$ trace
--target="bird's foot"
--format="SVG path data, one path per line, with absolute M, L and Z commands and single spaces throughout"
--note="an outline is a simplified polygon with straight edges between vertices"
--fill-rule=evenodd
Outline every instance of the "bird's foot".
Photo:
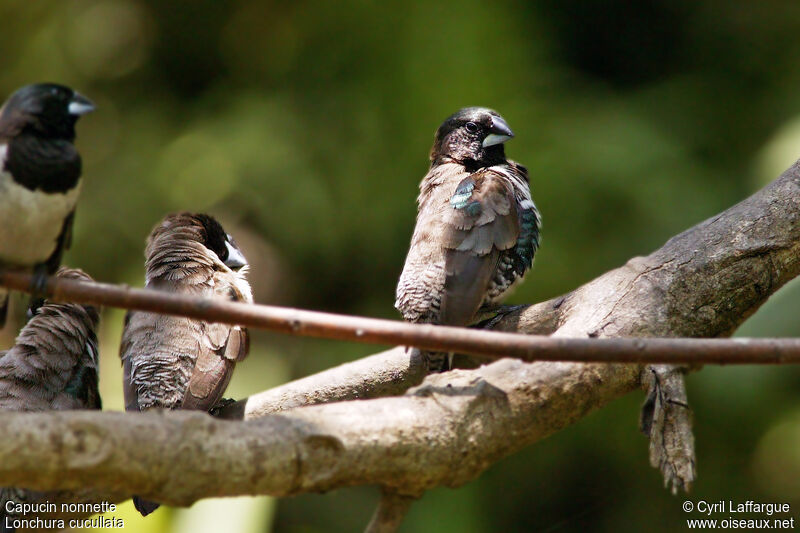
M 213 416 L 218 416 L 221 410 L 230 405 L 236 403 L 236 400 L 232 398 L 222 398 L 209 410 L 209 414 Z
M 31 297 L 29 307 L 27 311 L 27 318 L 29 319 L 33 317 L 44 303 L 45 299 L 48 279 L 49 278 L 47 265 L 43 264 L 35 266 L 30 287 L 31 291 Z
M 529 306 L 527 305 L 502 305 L 495 307 L 488 307 L 480 309 L 477 319 L 473 327 L 479 329 L 494 329 L 498 322 L 499 322 L 506 316 Z
M 449 371 L 452 367 L 452 358 L 453 354 L 445 352 L 424 352 L 427 360 L 428 373 L 439 373 Z

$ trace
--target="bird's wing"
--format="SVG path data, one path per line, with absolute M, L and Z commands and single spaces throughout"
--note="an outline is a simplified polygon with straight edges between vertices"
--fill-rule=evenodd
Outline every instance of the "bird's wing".
M 520 220 L 512 186 L 504 175 L 490 169 L 483 169 L 467 177 L 460 182 L 450 200 L 450 209 L 446 210 L 444 218 L 445 227 L 443 244 L 446 250 L 445 263 L 446 276 L 440 309 L 440 323 L 450 325 L 468 325 L 483 301 L 495 270 L 500 252 L 515 246 L 520 232 Z
M 249 350 L 249 337 L 246 329 L 240 327 L 221 324 L 208 324 L 193 371 L 186 390 L 181 408 L 186 409 L 207 411 L 212 409 L 221 398 L 230 381 L 236 362 L 244 359 Z
M 99 391 L 99 347 L 98 340 L 93 333 L 87 342 L 84 354 L 85 367 L 88 376 L 84 380 L 84 388 L 86 395 L 85 407 L 89 409 L 102 409 L 102 403 Z
M 236 362 L 243 360 L 249 352 L 249 335 L 245 328 L 223 324 L 203 322 L 203 331 L 199 342 L 200 348 L 193 372 L 184 395 L 182 409 L 210 410 L 219 402 L 230 381 Z M 213 277 L 214 291 L 216 295 L 235 301 L 248 301 L 248 296 L 243 294 L 238 290 L 234 275 L 226 271 L 216 271 Z
M 92 333 L 86 342 L 82 356 L 63 392 L 72 404 L 71 408 L 88 409 L 102 409 L 102 404 L 99 392 L 99 350 L 96 336 Z
M 74 208 L 64 220 L 61 231 L 57 239 L 55 248 L 51 255 L 46 262 L 48 274 L 52 275 L 58 270 L 65 250 L 69 249 L 71 245 L 73 227 L 75 214 Z
M 24 410 L 34 410 L 91 409 L 100 407 L 98 388 L 97 365 L 98 358 L 97 341 L 94 331 L 96 317 L 86 312 L 84 308 L 75 304 L 48 303 L 40 312 L 27 323 L 18 336 L 15 345 L 0 358 L 0 404 L 5 408 Z
M 539 212 L 531 197 L 529 188 L 525 187 L 523 191 L 523 197 L 519 207 L 520 227 L 520 234 L 517 243 L 516 252 L 526 270 L 531 268 L 534 256 L 540 244 L 542 220 Z M 527 168 L 520 164 L 512 161 L 508 161 L 511 173 L 518 177 L 519 180 L 528 183 L 528 172 Z

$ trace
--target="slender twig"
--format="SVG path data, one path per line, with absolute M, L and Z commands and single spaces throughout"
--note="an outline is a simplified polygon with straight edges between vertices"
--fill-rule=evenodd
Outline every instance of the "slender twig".
M 539 361 L 724 364 L 800 364 L 800 339 L 720 339 L 640 338 L 580 339 L 527 335 L 442 326 L 409 324 L 398 321 L 344 315 L 262 305 L 245 304 L 93 282 L 87 282 L 51 277 L 46 284 L 46 295 L 57 301 L 70 301 L 183 316 L 215 322 L 235 324 L 293 335 L 325 338 L 367 343 L 413 346 L 423 349 L 470 354 L 493 359 L 511 357 L 531 362 Z M 29 293 L 32 277 L 27 273 L 4 271 L 0 273 L 0 286 Z

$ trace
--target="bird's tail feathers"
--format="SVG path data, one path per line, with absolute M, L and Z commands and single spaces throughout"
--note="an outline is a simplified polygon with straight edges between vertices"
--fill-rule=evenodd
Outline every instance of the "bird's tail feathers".
M 10 523 L 10 519 L 8 525 L 6 518 L 12 518 L 4 513 L 0 513 L 0 520 L 2 520 L 2 523 L 0 523 L 0 533 L 16 533 L 16 528 Z
M 438 373 L 447 371 L 452 369 L 452 356 L 455 354 L 443 352 L 431 352 L 425 351 L 424 353 L 426 357 L 428 365 L 428 371 L 431 373 Z
M 45 299 L 35 297 L 31 297 L 26 315 L 27 320 L 29 320 L 35 316 L 40 308 L 45 304 Z
M 133 496 L 133 501 L 135 508 L 144 516 L 148 515 L 154 511 L 159 508 L 160 504 L 155 502 L 149 501 L 137 496 Z

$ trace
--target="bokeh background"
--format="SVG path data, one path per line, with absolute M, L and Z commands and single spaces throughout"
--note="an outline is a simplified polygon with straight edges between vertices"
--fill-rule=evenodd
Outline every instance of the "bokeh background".
M 506 151 L 531 169 L 533 195 L 544 217 L 544 239 L 534 269 L 511 302 L 534 302 L 553 297 L 662 244 L 667 238 L 739 201 L 779 175 L 800 153 L 800 3 L 738 0 L 672 1 L 577 0 L 404 2 L 87 0 L 50 2 L 4 0 L 0 5 L 0 95 L 37 80 L 70 84 L 96 101 L 99 110 L 79 121 L 77 142 L 85 160 L 85 180 L 72 249 L 65 259 L 103 281 L 142 285 L 144 238 L 167 211 L 211 211 L 235 235 L 253 264 L 252 281 L 258 302 L 394 318 L 393 293 L 414 223 L 416 186 L 428 167 L 427 154 L 435 130 L 443 118 L 464 105 L 484 105 L 499 109 L 517 134 Z M 646 439 L 636 431 L 641 394 L 632 394 L 543 442 L 501 462 L 464 488 L 434 490 L 412 508 L 402 532 L 669 531 L 686 528 L 682 500 L 662 489 L 660 474 L 648 465 Z M 788 502 L 800 517 L 800 369 L 747 366 L 739 368 L 710 367 L 689 377 L 689 393 L 695 416 L 699 478 L 691 499 Z M 187 510 L 163 509 L 144 520 L 126 503 L 118 512 L 131 532 L 352 532 L 364 527 L 378 498 L 372 487 L 285 499 L 243 498 L 204 501 Z M 297 339 L 256 333 L 250 358 L 238 370 L 228 394 L 238 398 L 373 352 L 379 347 Z M 790 284 L 744 325 L 741 336 L 797 336 L 800 332 L 800 284 Z M 118 347 L 123 312 L 108 309 L 103 315 L 101 388 L 106 409 L 122 409 Z M 1 340 L 8 347 L 15 332 L 8 328 Z

